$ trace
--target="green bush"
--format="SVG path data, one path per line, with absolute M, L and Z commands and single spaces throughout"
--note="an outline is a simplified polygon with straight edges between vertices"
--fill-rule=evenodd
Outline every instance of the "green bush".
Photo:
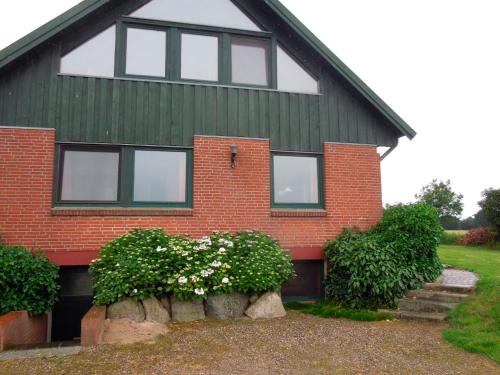
M 326 279 L 326 293 L 327 297 L 351 308 L 375 308 L 383 306 L 394 306 L 398 298 L 402 297 L 407 290 L 418 288 L 425 282 L 433 281 L 441 274 L 442 266 L 436 252 L 442 230 L 437 213 L 434 209 L 422 204 L 390 206 L 385 212 L 383 218 L 374 229 L 364 232 L 352 230 L 344 230 L 336 240 L 328 243 L 325 248 L 325 254 L 331 266 Z
M 57 282 L 58 278 L 58 267 L 49 261 L 46 257 L 41 254 L 35 254 L 24 248 L 20 247 L 10 247 L 0 244 L 0 315 L 13 311 L 27 310 L 30 315 L 38 315 L 43 314 L 51 310 L 56 301 L 59 286 Z
M 172 293 L 181 299 L 204 299 L 209 295 L 226 294 L 234 291 L 249 292 L 260 292 L 279 289 L 282 283 L 292 275 L 290 255 L 283 251 L 276 242 L 269 237 L 257 232 L 247 232 L 232 234 L 215 232 L 211 236 L 196 240 L 178 236 L 168 236 L 161 230 L 152 230 L 136 230 L 113 241 L 102 247 L 99 259 L 92 262 L 90 269 L 96 294 L 95 300 L 96 304 L 110 304 L 128 297 L 140 299 Z

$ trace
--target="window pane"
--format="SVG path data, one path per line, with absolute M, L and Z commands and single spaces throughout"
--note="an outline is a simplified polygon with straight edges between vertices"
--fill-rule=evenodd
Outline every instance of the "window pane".
M 131 16 L 135 17 L 177 22 L 225 27 L 232 28 L 258 31 L 262 30 L 252 21 L 236 6 L 229 0 L 153 0 L 132 13 Z
M 186 202 L 186 152 L 158 151 L 139 151 L 135 151 L 134 188 L 134 201 L 139 202 Z
M 166 33 L 162 31 L 128 28 L 127 33 L 126 62 L 126 74 L 137 75 L 161 77 L 165 77 L 166 73 Z
M 64 154 L 62 178 L 61 201 L 118 201 L 119 152 L 67 151 Z
M 268 84 L 268 69 L 267 65 L 268 57 L 268 41 L 260 39 L 251 38 L 233 37 L 231 40 L 232 74 L 232 83 L 249 84 L 267 86 Z
M 274 156 L 273 160 L 274 176 L 274 203 L 281 203 L 319 204 L 317 157 L 275 156 Z
M 61 58 L 60 72 L 64 74 L 75 74 L 92 76 L 113 77 L 115 65 L 115 50 L 116 26 L 112 26 L 73 50 Z
M 181 78 L 186 79 L 191 79 L 213 81 L 218 81 L 218 37 L 202 35 L 188 34 L 182 34 L 181 57 Z
M 279 90 L 295 92 L 310 93 L 319 93 L 319 88 L 318 81 L 313 77 L 303 68 L 288 54 L 284 50 L 278 46 L 277 51 L 277 64 L 278 74 L 277 78 Z

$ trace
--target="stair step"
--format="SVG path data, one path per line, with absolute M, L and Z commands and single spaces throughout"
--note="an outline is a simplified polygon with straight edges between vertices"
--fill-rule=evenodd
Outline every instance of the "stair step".
M 468 294 L 457 293 L 453 293 L 444 291 L 432 290 L 427 290 L 422 289 L 418 290 L 413 290 L 408 292 L 406 296 L 411 299 L 417 299 L 430 300 L 440 302 L 454 303 L 458 303 L 462 300 L 468 296 Z
M 397 319 L 420 320 L 435 322 L 442 322 L 447 320 L 447 314 L 443 313 L 433 312 L 419 312 L 399 310 L 382 310 L 381 308 L 380 312 L 385 312 L 390 313 L 393 317 Z
M 442 291 L 461 294 L 469 294 L 473 292 L 474 290 L 474 286 L 468 285 L 449 285 L 437 283 L 426 283 L 424 286 L 424 290 Z
M 404 298 L 399 300 L 398 304 L 398 308 L 403 311 L 422 312 L 429 312 L 446 313 L 451 310 L 456 306 L 456 303 L 441 302 L 437 301 L 425 300 Z

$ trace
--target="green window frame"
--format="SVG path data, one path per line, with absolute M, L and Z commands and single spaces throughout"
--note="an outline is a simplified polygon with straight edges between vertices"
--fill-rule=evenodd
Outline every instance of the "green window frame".
M 116 34 L 115 67 L 115 77 L 145 79 L 175 82 L 222 85 L 226 86 L 277 89 L 277 40 L 271 33 L 263 31 L 250 31 L 208 26 L 187 24 L 157 20 L 141 19 L 127 16 L 123 16 L 117 21 Z M 127 28 L 136 28 L 166 32 L 166 73 L 164 77 L 136 75 L 126 74 Z M 267 41 L 268 47 L 266 57 L 266 64 L 268 71 L 268 85 L 236 84 L 232 82 L 231 71 L 231 37 L 253 38 Z M 181 74 L 181 64 L 182 34 L 194 34 L 218 37 L 218 81 L 191 79 L 182 79 Z
M 323 154 L 307 153 L 293 152 L 273 151 L 271 155 L 271 208 L 275 208 L 280 209 L 280 208 L 299 209 L 324 209 L 324 190 L 323 167 Z M 275 173 L 276 169 L 275 160 L 276 156 L 296 157 L 307 158 L 313 158 L 316 160 L 317 172 L 318 203 L 312 203 L 276 202 L 275 195 Z
M 193 155 L 192 148 L 146 146 L 87 144 L 74 144 L 58 143 L 56 149 L 56 156 L 55 163 L 57 172 L 55 175 L 53 200 L 55 207 L 110 207 L 179 208 L 192 208 L 193 197 Z M 95 200 L 83 201 L 70 201 L 61 199 L 62 185 L 64 170 L 64 154 L 67 150 L 72 151 L 103 152 L 119 152 L 118 189 L 118 197 L 117 201 L 99 201 Z M 135 151 L 152 151 L 185 153 L 185 188 L 184 201 L 180 202 L 175 201 L 169 202 L 163 201 L 159 202 L 147 201 L 134 201 Z

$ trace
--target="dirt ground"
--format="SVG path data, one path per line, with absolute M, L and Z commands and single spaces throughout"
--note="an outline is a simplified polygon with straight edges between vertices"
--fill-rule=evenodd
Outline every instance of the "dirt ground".
M 500 375 L 500 366 L 482 357 L 451 346 L 441 339 L 441 331 L 447 324 L 398 321 L 366 323 L 337 319 L 325 319 L 291 311 L 286 318 L 267 321 L 242 320 L 234 322 L 217 322 L 211 321 L 168 325 L 169 333 L 150 344 L 140 344 L 116 346 L 109 345 L 85 350 L 79 354 L 71 357 L 26 359 L 0 362 L 0 374 L 160 374 L 208 374 L 221 375 L 253 374 L 257 375 L 276 374 L 465 374 Z

